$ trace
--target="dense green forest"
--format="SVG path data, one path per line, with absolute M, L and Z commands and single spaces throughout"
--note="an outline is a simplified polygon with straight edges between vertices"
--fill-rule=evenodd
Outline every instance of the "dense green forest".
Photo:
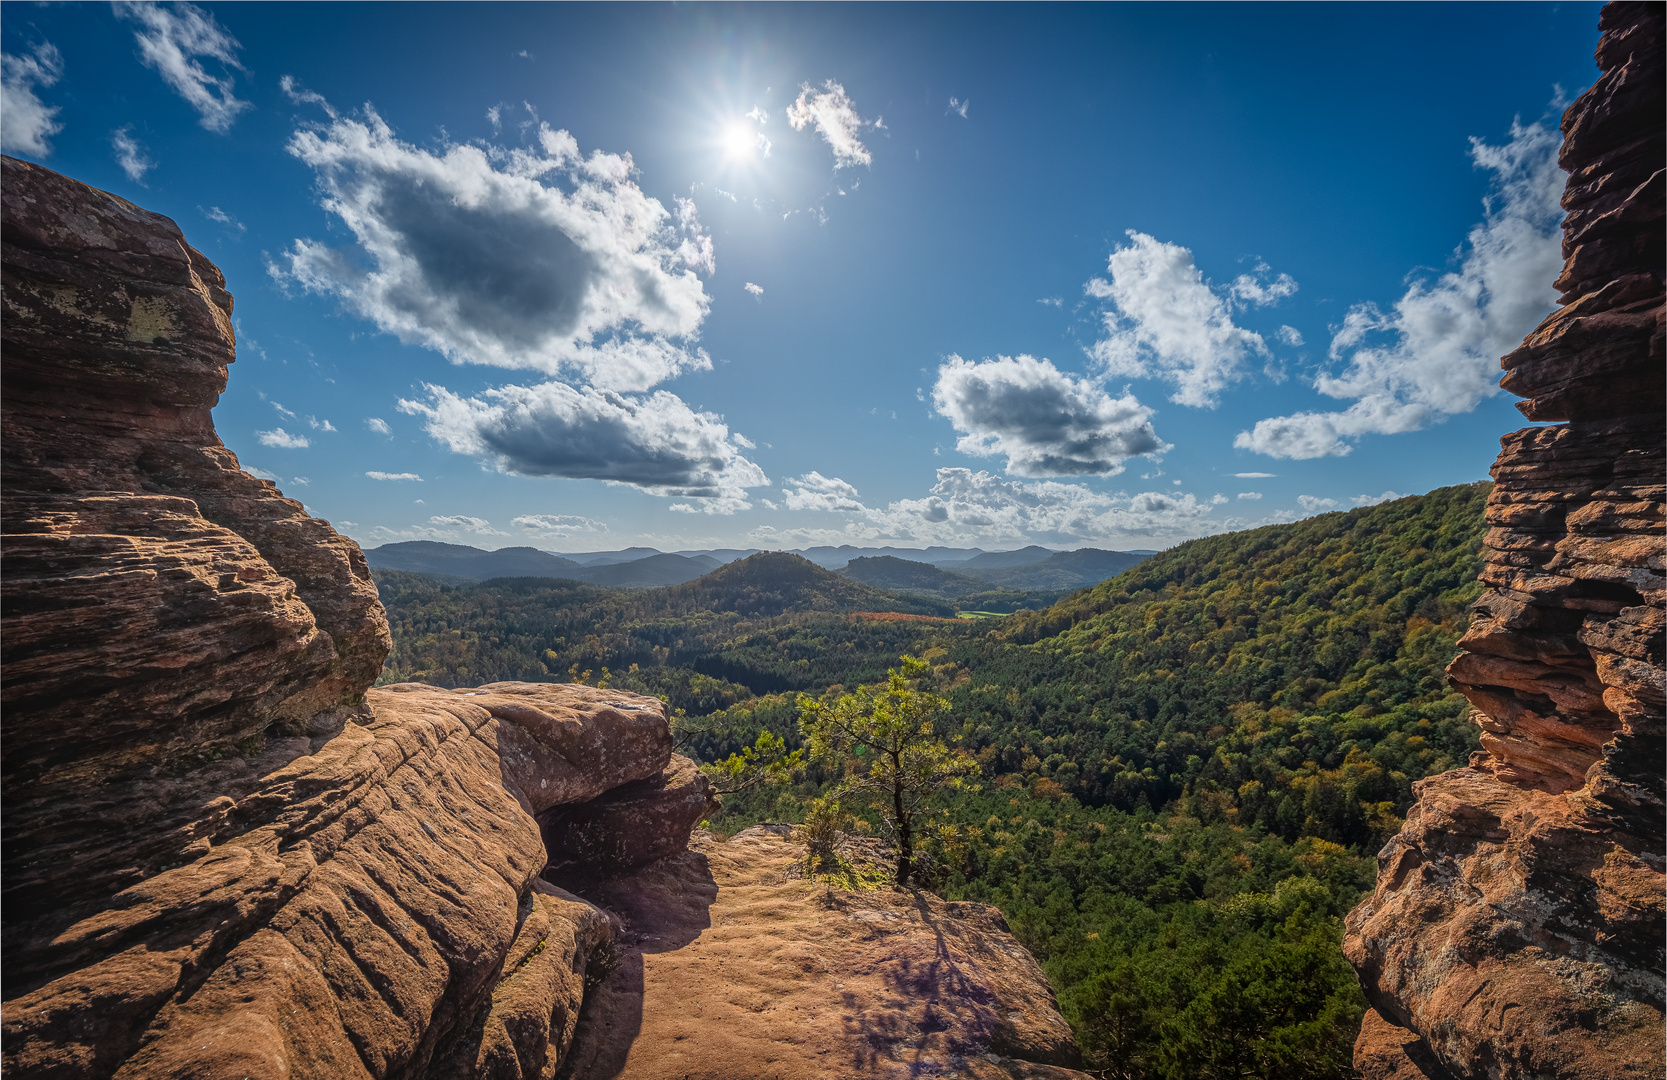
M 730 603 L 740 578 L 627 595 L 516 581 L 465 587 L 379 579 L 397 630 L 389 676 L 467 682 L 496 678 L 565 678 L 589 668 L 672 699 L 685 752 L 718 761 L 770 730 L 798 746 L 796 693 L 828 694 L 881 679 L 904 651 L 930 661 L 929 687 L 953 703 L 946 736 L 981 761 L 981 786 L 952 796 L 925 847 L 927 881 L 944 896 L 996 903 L 1047 971 L 1093 1065 L 1107 1076 L 1140 1078 L 1345 1076 L 1364 1001 L 1339 949 L 1341 918 L 1373 881 L 1373 852 L 1401 823 L 1415 779 L 1462 764 L 1476 740 L 1462 700 L 1442 679 L 1475 597 L 1486 485 L 1476 483 L 1359 510 L 1188 542 L 1045 609 L 977 623 L 938 619 L 929 598 L 843 594 L 796 568 L 770 604 Z M 839 779 L 836 766 L 818 764 L 793 784 L 732 794 L 710 827 L 725 834 L 759 820 L 799 820 L 805 805 Z M 542 669 L 491 667 L 489 647 L 541 658 Z M 928 618 L 853 616 L 853 603 L 870 612 L 910 611 Z

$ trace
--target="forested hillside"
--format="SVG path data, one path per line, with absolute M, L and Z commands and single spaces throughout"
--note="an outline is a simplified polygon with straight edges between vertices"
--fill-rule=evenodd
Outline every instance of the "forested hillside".
M 1344 1076 L 1363 1005 L 1354 975 L 1338 951 L 1342 917 L 1372 880 L 1374 851 L 1398 826 L 1415 780 L 1462 763 L 1475 742 L 1463 701 L 1442 678 L 1475 593 L 1487 485 L 1476 483 L 1355 511 L 1188 542 L 1046 609 L 978 623 L 857 615 L 859 611 L 947 615 L 927 596 L 902 601 L 804 563 L 751 559 L 681 587 L 628 594 L 524 580 L 459 586 L 378 573 L 397 639 L 387 676 L 463 684 L 499 678 L 602 678 L 666 695 L 678 709 L 682 745 L 707 761 L 727 757 L 769 728 L 797 746 L 795 692 L 818 694 L 878 680 L 905 650 L 930 660 L 932 686 L 952 702 L 946 734 L 977 756 L 985 771 L 979 790 L 957 795 L 927 845 L 931 886 L 947 896 L 996 903 L 1045 966 L 1094 1064 L 1119 1077 Z M 795 821 L 841 770 L 818 765 L 791 786 L 732 794 L 711 827 L 725 833 L 762 819 Z

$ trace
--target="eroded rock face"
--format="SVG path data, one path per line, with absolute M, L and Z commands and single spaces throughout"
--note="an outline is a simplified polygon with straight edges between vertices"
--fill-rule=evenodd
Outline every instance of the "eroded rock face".
M 233 358 L 231 299 L 219 274 L 168 220 L 39 167 L 4 158 L 4 369 L 0 568 L 3 584 L 4 1071 L 12 1078 L 281 1078 L 552 1077 L 574 1035 L 591 955 L 613 939 L 609 916 L 538 877 L 548 863 L 537 815 L 665 775 L 673 743 L 660 701 L 582 686 L 505 684 L 455 691 L 410 684 L 370 690 L 390 644 L 387 625 L 360 549 L 265 482 L 242 473 L 209 420 Z
M 661 774 L 620 786 L 588 802 L 563 804 L 540 814 L 541 829 L 550 863 L 545 876 L 557 882 L 572 874 L 593 876 L 635 869 L 684 850 L 695 825 L 719 808 L 711 783 L 691 759 L 675 754 Z
M 1376 893 L 1350 915 L 1345 947 L 1374 1005 L 1356 1048 L 1356 1066 L 1368 1080 L 1396 1077 L 1658 1077 L 1663 1075 L 1664 769 L 1664 475 L 1664 168 L 1667 164 L 1663 6 L 1613 2 L 1603 9 L 1597 59 L 1604 76 L 1564 113 L 1562 163 L 1568 174 L 1561 306 L 1505 360 L 1503 386 L 1526 398 L 1518 407 L 1532 420 L 1565 422 L 1505 436 L 1488 507 L 1483 593 L 1449 676 L 1475 707 L 1483 746 L 1468 767 L 1424 780 L 1403 831 L 1380 852 Z

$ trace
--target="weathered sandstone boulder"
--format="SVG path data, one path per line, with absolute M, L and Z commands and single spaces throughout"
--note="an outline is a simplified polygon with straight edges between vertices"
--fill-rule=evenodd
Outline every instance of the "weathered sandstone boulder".
M 3 396 L 0 400 L 0 578 L 3 582 L 3 813 L 4 1067 L 7 1077 L 551 1077 L 574 1033 L 592 953 L 607 951 L 614 925 L 606 914 L 539 878 L 548 862 L 537 815 L 665 774 L 673 744 L 661 701 L 580 686 L 505 684 L 452 691 L 411 684 L 370 690 L 389 647 L 388 628 L 359 547 L 238 466 L 209 419 L 233 358 L 231 301 L 218 271 L 188 245 L 172 222 L 34 165 L 3 159 Z M 660 821 L 682 835 L 636 837 L 645 848 L 682 847 L 694 821 L 673 815 Z
M 545 876 L 557 882 L 570 875 L 593 875 L 633 869 L 685 850 L 693 827 L 719 807 L 710 782 L 691 759 L 674 754 L 662 774 L 619 786 L 589 801 L 556 806 L 540 815 L 541 830 L 550 862 Z
M 1071 1033 L 1036 962 L 1011 936 L 998 910 L 969 902 L 947 903 L 922 891 L 829 889 L 799 872 L 803 849 L 786 826 L 756 826 L 724 841 L 699 833 L 686 851 L 636 872 L 578 886 L 586 898 L 617 914 L 623 926 L 616 941 L 617 966 L 590 998 L 562 1076 L 577 1080 L 770 1080 L 777 1077 L 864 1080 L 926 1076 L 1010 1080 L 1086 1080 Z
M 1664 579 L 1664 370 L 1664 177 L 1667 173 L 1663 5 L 1613 2 L 1603 9 L 1597 58 L 1603 77 L 1565 112 L 1563 304 L 1504 361 L 1503 386 L 1527 399 L 1518 406 L 1532 420 L 1565 422 L 1509 434 L 1494 467 L 1480 599 L 1449 676 L 1475 707 L 1483 746 L 1468 767 L 1422 781 L 1404 828 L 1380 853 L 1377 891 L 1350 915 L 1345 946 L 1373 1005 L 1356 1046 L 1356 1067 L 1367 1080 L 1397 1078 L 1661 1077 L 1663 1062 L 1664 955 L 1664 712 L 1667 708 L 1663 633 L 1667 583 Z

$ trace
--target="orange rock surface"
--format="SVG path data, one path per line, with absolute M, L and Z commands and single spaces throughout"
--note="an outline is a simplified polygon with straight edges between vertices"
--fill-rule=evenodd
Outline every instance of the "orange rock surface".
M 1664 426 L 1664 302 L 1667 38 L 1662 4 L 1626 2 L 1603 8 L 1597 60 L 1604 73 L 1563 115 L 1565 190 L 1563 305 L 1503 361 L 1503 386 L 1527 399 L 1518 406 L 1531 420 L 1564 422 L 1505 435 L 1488 506 L 1482 594 L 1448 675 L 1475 707 L 1483 747 L 1465 768 L 1421 781 L 1403 830 L 1380 853 L 1376 891 L 1349 916 L 1344 946 L 1373 1004 L 1356 1046 L 1355 1065 L 1365 1080 L 1661 1077 L 1664 1073 L 1664 830 L 1667 680 L 1663 630 L 1667 608 Z

